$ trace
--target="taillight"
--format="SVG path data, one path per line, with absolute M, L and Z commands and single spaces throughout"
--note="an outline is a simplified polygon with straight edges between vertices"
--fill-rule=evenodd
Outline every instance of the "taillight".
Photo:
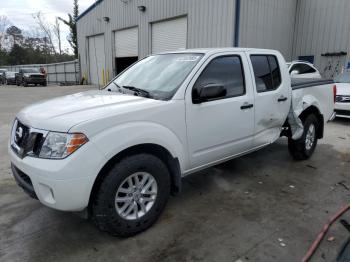
M 333 87 L 333 98 L 334 104 L 336 102 L 337 88 L 335 84 Z

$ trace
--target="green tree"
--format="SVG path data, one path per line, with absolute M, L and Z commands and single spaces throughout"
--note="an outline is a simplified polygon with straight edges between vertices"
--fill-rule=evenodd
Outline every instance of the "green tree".
M 7 28 L 6 33 L 11 36 L 12 36 L 13 40 L 13 44 L 15 45 L 18 44 L 18 40 L 23 38 L 22 34 L 22 30 L 15 26 L 11 26 Z
M 67 39 L 72 48 L 74 52 L 75 57 L 77 58 L 78 54 L 77 39 L 77 31 L 76 24 L 79 13 L 78 8 L 78 0 L 73 0 L 73 14 L 68 14 L 68 20 L 64 19 L 60 17 L 59 18 L 62 22 L 68 26 L 70 30 L 70 33 Z

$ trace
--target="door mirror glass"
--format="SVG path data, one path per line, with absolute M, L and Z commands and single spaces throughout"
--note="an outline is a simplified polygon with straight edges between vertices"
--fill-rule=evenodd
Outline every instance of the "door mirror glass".
M 292 75 L 298 75 L 299 73 L 299 71 L 297 70 L 292 70 L 290 74 L 290 75 L 294 76 Z
M 214 99 L 218 98 L 225 97 L 227 91 L 226 90 L 223 85 L 217 84 L 207 84 L 200 88 L 200 90 L 198 94 L 196 91 L 194 95 L 193 93 L 193 102 L 196 104 L 200 103 Z

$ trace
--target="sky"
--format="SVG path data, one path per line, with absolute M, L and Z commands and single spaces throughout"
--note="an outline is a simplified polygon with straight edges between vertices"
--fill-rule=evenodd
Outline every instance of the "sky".
M 58 16 L 67 19 L 67 13 L 72 13 L 73 7 L 73 0 L 1 0 L 0 9 L 0 15 L 6 15 L 13 25 L 14 25 L 25 31 L 30 31 L 36 27 L 36 23 L 32 15 L 40 11 L 47 22 L 54 23 L 56 17 Z M 69 28 L 62 23 L 61 25 L 62 35 L 62 44 L 64 49 L 70 47 L 66 39 L 66 38 L 69 33 Z M 78 0 L 79 8 L 79 13 L 81 13 L 86 9 L 92 4 L 94 3 L 94 0 Z

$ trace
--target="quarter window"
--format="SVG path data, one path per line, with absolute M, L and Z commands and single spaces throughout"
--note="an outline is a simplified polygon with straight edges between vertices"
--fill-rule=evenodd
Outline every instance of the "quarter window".
M 245 93 L 245 87 L 244 74 L 242 66 L 241 58 L 238 56 L 221 56 L 213 59 L 206 67 L 198 78 L 193 88 L 193 93 L 200 94 L 200 89 L 206 85 L 211 84 L 215 84 L 222 85 L 226 90 L 226 95 L 220 99 L 237 96 L 244 95 Z
M 250 56 L 254 72 L 255 79 L 257 92 L 262 92 L 271 91 L 277 89 L 281 83 L 281 77 L 279 65 L 276 57 L 272 55 L 252 55 Z

